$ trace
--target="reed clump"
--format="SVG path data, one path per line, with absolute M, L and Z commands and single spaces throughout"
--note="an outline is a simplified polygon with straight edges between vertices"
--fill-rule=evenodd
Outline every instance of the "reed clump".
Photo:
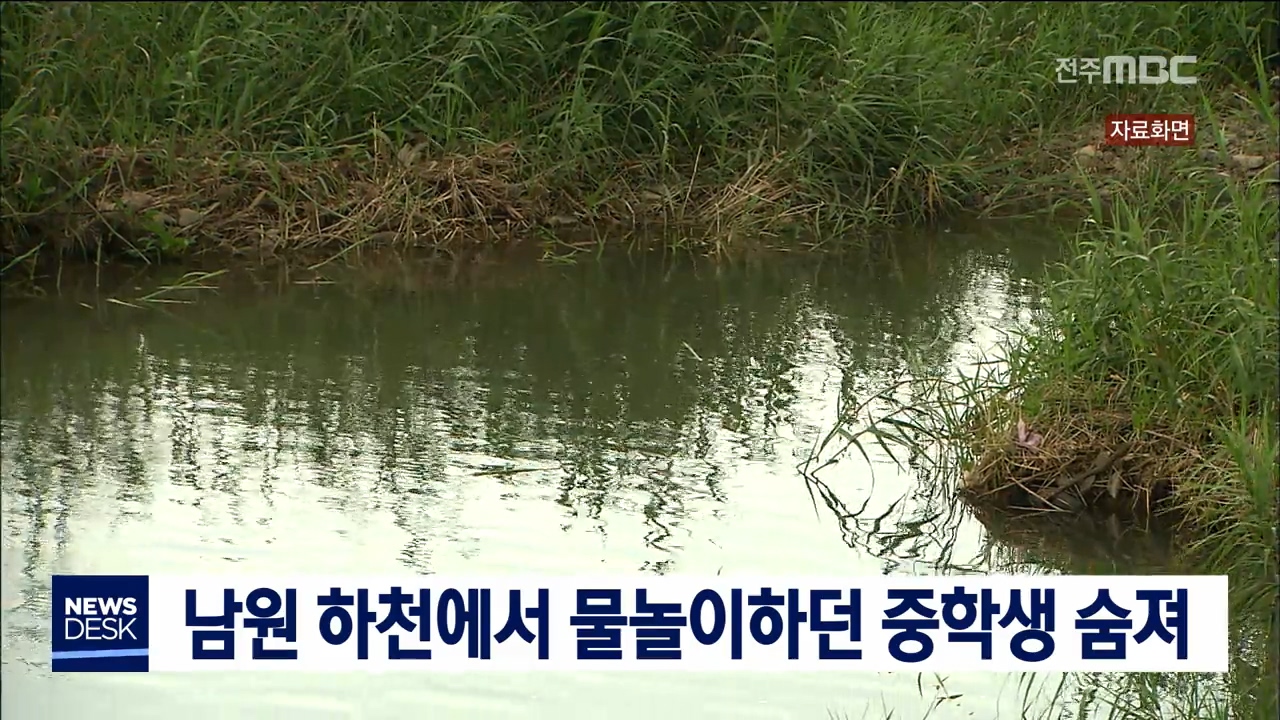
M 1005 350 L 1011 370 L 1008 384 L 991 393 L 964 423 L 973 430 L 972 464 L 963 482 L 963 494 L 976 502 L 1044 510 L 1169 511 L 1209 536 L 1224 534 L 1257 547 L 1274 564 L 1274 509 L 1280 393 L 1274 371 L 1280 364 L 1280 309 L 1276 238 L 1280 232 L 1273 186 L 1259 182 L 1211 193 L 1168 177 L 1132 189 L 1105 208 L 1099 200 L 1072 256 L 1046 294 L 1046 306 L 1035 328 Z

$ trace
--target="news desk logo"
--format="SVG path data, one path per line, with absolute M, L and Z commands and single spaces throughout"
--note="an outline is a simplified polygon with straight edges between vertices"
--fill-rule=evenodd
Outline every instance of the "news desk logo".
M 53 594 L 52 621 L 52 671 L 57 672 L 147 672 L 149 668 L 149 637 L 148 576 L 110 576 L 54 575 L 52 581 Z
M 1095 78 L 1101 76 L 1101 84 L 1131 84 L 1162 85 L 1170 82 L 1179 85 L 1193 85 L 1199 81 L 1195 75 L 1185 75 L 1182 66 L 1196 64 L 1197 56 L 1175 56 L 1170 59 L 1160 56 L 1140 56 L 1114 55 L 1101 58 L 1057 58 L 1057 83 L 1062 84 L 1078 84 L 1077 75 L 1087 79 L 1088 84 L 1093 84 Z

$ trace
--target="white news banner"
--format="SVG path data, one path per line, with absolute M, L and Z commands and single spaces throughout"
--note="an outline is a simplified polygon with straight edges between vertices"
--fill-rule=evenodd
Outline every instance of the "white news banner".
M 1219 576 L 736 577 L 654 576 L 544 577 L 459 577 L 433 575 L 393 577 L 54 576 L 52 667 L 57 672 L 292 671 L 669 670 L 992 672 L 1031 671 L 1226 672 L 1228 664 L 1227 578 Z

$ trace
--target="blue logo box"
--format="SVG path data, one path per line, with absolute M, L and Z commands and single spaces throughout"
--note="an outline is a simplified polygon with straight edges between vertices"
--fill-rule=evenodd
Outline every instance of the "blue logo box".
M 57 672 L 147 672 L 149 668 L 149 576 L 53 575 L 52 580 L 52 671 Z

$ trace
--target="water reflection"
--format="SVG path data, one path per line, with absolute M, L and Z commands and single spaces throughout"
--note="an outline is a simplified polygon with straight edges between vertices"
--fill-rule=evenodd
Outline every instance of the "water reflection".
M 950 373 L 1024 313 L 1046 250 L 1024 240 L 954 233 L 937 238 L 904 238 L 892 255 L 838 265 L 764 258 L 734 267 L 645 259 L 572 267 L 521 268 L 508 282 L 498 267 L 483 285 L 424 283 L 396 293 L 341 285 L 280 287 L 232 281 L 196 304 L 133 309 L 102 302 L 101 295 L 11 305 L 6 311 L 0 391 L 3 407 L 5 654 L 39 666 L 47 655 L 48 575 L 53 572 L 594 572 L 926 573 L 952 571 L 952 556 L 980 557 L 984 533 L 935 492 L 873 454 L 874 467 L 854 457 L 824 471 L 815 496 L 795 469 L 836 417 L 836 407 L 878 391 L 917 358 L 925 375 Z M 912 678 L 780 678 L 766 689 L 739 677 L 699 680 L 642 675 L 619 678 L 507 679 L 480 688 L 466 678 L 379 679 L 390 694 L 369 701 L 366 687 L 346 678 L 322 689 L 337 705 L 381 716 L 400 700 L 427 703 L 449 717 L 582 713 L 588 707 L 626 716 L 660 687 L 674 711 L 719 698 L 703 716 L 820 717 L 826 708 L 855 713 L 873 696 L 907 717 L 929 707 Z M 87 696 L 49 686 L 85 687 L 83 678 L 50 680 L 34 667 L 19 693 L 5 692 L 5 710 L 83 709 Z M 1021 698 L 977 677 L 955 716 L 1018 709 Z M 300 712 L 311 681 L 276 679 L 277 696 L 257 711 Z M 164 677 L 152 695 L 224 681 Z M 234 693 L 265 680 L 225 680 Z M 135 679 L 114 681 L 141 693 Z

